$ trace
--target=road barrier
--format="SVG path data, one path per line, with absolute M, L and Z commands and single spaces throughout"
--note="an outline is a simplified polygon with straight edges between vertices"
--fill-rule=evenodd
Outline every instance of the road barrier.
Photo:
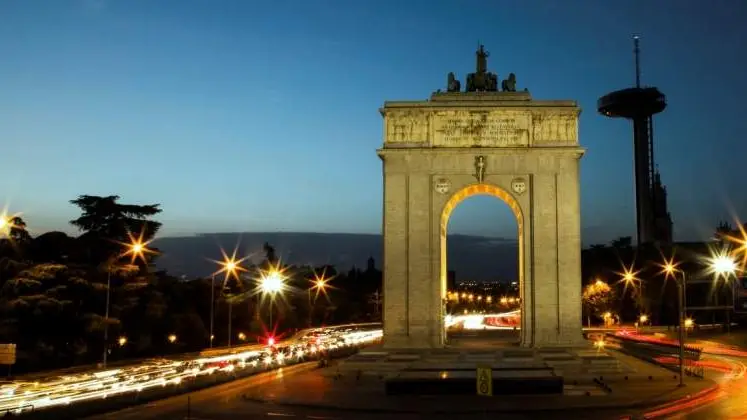
M 667 369 L 679 374 L 679 346 L 669 343 L 652 342 L 640 340 L 630 337 L 607 333 L 605 340 L 618 345 L 617 350 L 623 353 Z M 704 378 L 704 368 L 697 363 L 701 359 L 702 349 L 696 346 L 686 345 L 684 355 L 684 368 L 686 375 L 700 378 Z M 677 363 L 670 363 L 664 361 L 672 358 L 667 357 L 676 352 Z

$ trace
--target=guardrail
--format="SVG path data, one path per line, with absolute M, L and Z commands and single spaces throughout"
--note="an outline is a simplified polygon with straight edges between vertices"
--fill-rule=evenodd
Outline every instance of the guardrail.
M 663 355 L 671 354 L 675 350 L 679 351 L 679 346 L 668 343 L 654 343 L 638 340 L 628 337 L 607 333 L 606 336 L 606 341 L 618 344 L 617 350 L 621 352 L 674 372 L 679 374 L 679 364 L 663 363 Z M 702 353 L 702 349 L 694 346 L 685 346 L 684 359 L 684 370 L 686 375 L 700 378 L 704 378 L 704 368 L 697 363 L 700 358 Z

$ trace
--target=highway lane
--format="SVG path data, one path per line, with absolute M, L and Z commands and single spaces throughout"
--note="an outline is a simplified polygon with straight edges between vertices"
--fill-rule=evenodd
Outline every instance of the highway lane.
M 718 390 L 711 394 L 696 399 L 696 403 L 690 402 L 679 404 L 657 410 L 649 410 L 645 413 L 638 413 L 639 418 L 663 418 L 697 420 L 726 419 L 742 419 L 747 420 L 747 351 L 732 345 L 727 345 L 714 341 L 695 341 L 690 343 L 703 349 L 702 359 L 698 363 L 705 368 L 705 373 L 708 378 L 714 380 L 718 386 Z M 663 343 L 678 345 L 678 341 L 666 337 L 637 334 L 630 331 L 623 331 L 616 334 L 651 343 Z M 675 364 L 679 361 L 675 353 L 661 358 L 659 362 Z
M 690 409 L 686 409 L 669 418 L 676 419 L 699 420 L 726 419 L 747 419 L 747 366 L 744 359 L 732 356 L 706 355 L 704 361 L 723 368 L 707 369 L 707 374 L 719 384 L 719 389 L 712 399 L 706 403 Z
M 325 352 L 360 346 L 376 341 L 382 336 L 379 328 L 347 326 L 342 327 L 327 327 L 310 330 L 308 334 L 280 343 L 270 343 L 262 348 L 204 357 L 144 360 L 132 365 L 53 377 L 37 381 L 13 381 L 0 384 L 0 414 L 7 412 L 16 413 L 97 401 L 126 394 L 136 396 L 162 387 L 183 386 L 211 375 L 231 375 L 237 372 L 258 372 L 296 364 L 316 357 Z
M 340 326 L 331 326 L 307 330 L 281 343 L 269 343 L 265 345 L 244 346 L 241 350 L 231 349 L 217 349 L 196 354 L 176 356 L 160 359 L 141 360 L 128 365 L 99 369 L 52 374 L 45 378 L 23 379 L 0 383 L 0 415 L 6 412 L 20 413 L 26 411 L 83 403 L 125 394 L 134 395 L 164 386 L 178 386 L 199 377 L 232 372 L 245 369 L 260 370 L 264 367 L 284 366 L 312 357 L 319 352 L 366 344 L 380 339 L 382 335 L 381 324 L 351 324 Z M 503 319 L 513 319 L 519 312 L 514 311 L 504 314 L 474 315 L 467 316 L 459 315 L 448 320 L 465 325 L 466 329 L 505 328 Z M 485 325 L 486 316 L 501 328 Z
M 285 377 L 316 368 L 318 362 L 306 362 L 273 371 L 230 382 L 213 387 L 190 393 L 161 400 L 111 413 L 89 417 L 89 420 L 118 420 L 181 419 L 190 418 L 196 420 L 227 418 L 241 414 L 243 418 L 257 418 L 269 411 L 264 407 L 260 408 L 258 403 L 254 407 L 241 398 L 247 390 L 274 382 L 282 382 Z

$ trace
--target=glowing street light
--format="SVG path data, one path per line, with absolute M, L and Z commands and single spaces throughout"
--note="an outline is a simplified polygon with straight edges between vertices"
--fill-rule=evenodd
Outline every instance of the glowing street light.
M 312 281 L 312 286 L 307 289 L 308 305 L 309 310 L 308 319 L 308 324 L 310 327 L 313 322 L 313 308 L 312 304 L 311 291 L 315 290 L 314 304 L 320 292 L 326 295 L 326 290 L 329 279 L 325 277 L 324 273 L 321 275 L 314 274 L 314 278 Z
M 177 336 L 174 334 L 170 334 L 167 338 L 170 343 L 175 343 L 177 339 Z
M 270 325 L 272 325 L 273 311 L 273 303 L 276 295 L 284 290 L 285 286 L 285 281 L 286 279 L 282 272 L 276 267 L 272 267 L 269 271 L 263 274 L 260 279 L 259 288 L 262 294 L 270 295 L 270 311 L 269 315 L 270 321 Z
M 603 350 L 605 347 L 605 342 L 603 338 L 599 339 L 598 339 L 594 342 L 594 346 L 599 350 Z
M 687 328 L 688 329 L 693 327 L 694 323 L 693 319 L 689 318 L 687 318 L 686 320 L 685 318 L 684 324 L 685 328 Z
M 648 320 L 648 316 L 644 314 L 642 314 L 639 316 L 639 320 L 641 324 L 645 324 Z
M 280 272 L 276 270 L 272 270 L 261 278 L 260 287 L 263 293 L 269 294 L 273 296 L 278 293 L 282 291 L 284 287 L 284 278 Z
M 242 341 L 245 341 L 246 339 L 246 335 L 242 332 L 241 331 L 238 335 L 238 339 Z
M 122 347 L 122 346 L 126 345 L 127 341 L 127 338 L 124 336 L 120 336 L 118 340 L 118 344 Z
M 25 225 L 15 225 L 20 221 L 20 217 L 21 213 L 8 214 L 6 210 L 0 210 L 0 236 L 10 237 L 14 228 L 25 228 Z
M 733 257 L 732 257 L 725 252 L 719 252 L 709 258 L 709 263 L 708 268 L 717 278 L 720 277 L 726 278 L 737 273 L 738 269 L 738 265 Z

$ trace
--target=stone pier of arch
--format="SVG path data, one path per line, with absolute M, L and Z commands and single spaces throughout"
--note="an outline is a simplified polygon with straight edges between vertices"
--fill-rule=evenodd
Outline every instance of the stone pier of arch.
M 446 223 L 451 210 L 462 200 L 475 194 L 489 194 L 504 200 L 513 210 L 519 226 L 519 275 L 522 304 L 521 345 L 525 347 L 583 346 L 581 310 L 581 263 L 579 164 L 585 150 L 578 145 L 578 117 L 581 111 L 574 101 L 534 101 L 527 92 L 475 92 L 470 93 L 435 93 L 426 101 L 387 102 L 381 110 L 384 120 L 384 146 L 377 151 L 383 162 L 384 203 L 383 220 L 384 254 L 383 263 L 384 285 L 383 323 L 385 348 L 433 349 L 445 347 L 444 308 L 446 269 Z

